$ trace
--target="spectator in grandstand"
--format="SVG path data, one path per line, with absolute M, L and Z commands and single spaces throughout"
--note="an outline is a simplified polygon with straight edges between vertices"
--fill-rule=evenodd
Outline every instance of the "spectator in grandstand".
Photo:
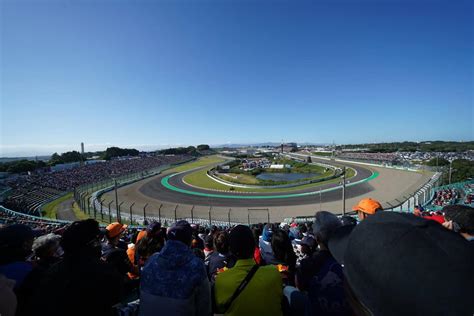
M 460 234 L 467 240 L 474 244 L 474 208 L 468 206 L 462 205 L 450 205 L 444 207 L 442 211 L 444 214 L 446 221 L 443 226 Z
M 259 265 L 261 265 L 263 262 L 259 245 L 259 240 L 261 232 L 261 230 L 257 227 L 253 227 L 252 229 L 252 233 L 254 237 L 255 250 L 254 251 L 254 258 L 255 262 Z
M 263 266 L 257 265 L 253 259 L 255 246 L 255 241 L 252 232 L 249 227 L 242 225 L 237 225 L 230 232 L 229 239 L 230 251 L 236 256 L 237 261 L 234 267 L 218 274 L 216 278 L 214 295 L 216 310 L 215 312 L 227 315 L 271 315 L 273 316 L 282 315 L 282 281 L 278 271 L 273 265 Z
M 76 315 L 114 315 L 112 306 L 121 300 L 123 291 L 123 278 L 106 263 L 100 260 L 101 253 L 100 232 L 98 223 L 94 220 L 89 219 L 72 223 L 64 232 L 61 242 L 64 253 L 64 259 L 51 267 L 46 275 L 36 288 L 35 295 L 32 299 L 34 308 L 33 312 L 36 316 L 40 310 L 42 314 L 51 316 Z
M 126 251 L 128 257 L 131 263 L 134 267 L 134 270 L 138 272 L 140 271 L 140 256 L 138 251 L 137 250 L 139 242 L 147 235 L 147 231 L 146 230 L 142 230 L 137 233 L 137 234 L 135 238 L 134 243 L 130 244 L 127 250 Z M 132 279 L 138 278 L 139 275 L 134 273 L 128 273 L 128 276 Z M 143 243 L 146 244 L 148 243 Z
M 296 267 L 296 263 L 297 259 L 295 254 L 293 248 L 289 235 L 284 231 L 280 229 L 273 232 L 271 245 L 275 260 L 274 264 L 278 269 L 282 277 L 283 283 L 285 285 L 290 285 L 294 286 L 295 271 Z
M 208 258 L 205 262 L 207 269 L 209 280 L 214 281 L 217 274 L 219 270 L 231 268 L 235 265 L 236 259 L 229 251 L 229 239 L 227 231 L 220 231 L 215 234 L 214 239 L 214 246 L 215 250 Z
M 206 261 L 209 257 L 214 251 L 214 244 L 213 237 L 209 235 L 205 235 L 207 236 L 204 236 L 204 247 L 205 245 L 204 251 L 205 259 Z
M 130 244 L 127 250 L 127 254 L 131 263 L 135 266 L 134 271 L 135 269 L 139 273 L 141 269 L 150 256 L 159 251 L 163 248 L 165 241 L 165 229 L 161 227 L 161 223 L 154 221 L 147 226 L 146 230 L 139 231 L 136 237 L 135 244 Z M 140 275 L 132 273 L 129 273 L 128 276 L 135 279 Z
M 357 225 L 357 221 L 354 217 L 347 215 L 345 215 L 340 218 L 340 219 L 343 226 L 353 226 Z
M 60 245 L 61 236 L 52 233 L 48 233 L 50 234 L 43 235 L 34 240 L 32 248 L 35 255 L 36 262 L 35 260 L 36 265 L 41 267 L 45 270 L 49 269 L 52 265 L 59 261 L 63 254 L 63 251 Z
M 31 300 L 34 294 L 36 288 L 52 266 L 60 261 L 63 254 L 62 248 L 60 246 L 61 236 L 50 233 L 39 237 L 35 240 L 32 247 L 35 255 L 34 268 L 26 277 L 21 287 L 17 290 L 17 294 L 19 305 L 18 315 L 29 314 L 33 313 L 33 311 L 28 309 L 33 308 Z
M 193 252 L 195 256 L 204 262 L 205 260 L 205 258 L 204 251 L 198 248 L 192 248 L 192 252 Z
M 364 198 L 356 205 L 352 208 L 353 210 L 357 212 L 359 220 L 363 220 L 368 217 L 368 216 L 373 215 L 377 212 L 382 211 L 383 209 L 380 203 L 377 201 L 373 199 L 369 198 Z
M 300 247 L 299 252 L 300 255 L 298 256 L 296 264 L 298 266 L 301 262 L 304 259 L 312 256 L 315 251 L 316 251 L 318 246 L 316 240 L 311 235 L 307 235 L 302 238 L 301 241 L 296 241 L 296 244 Z M 296 250 L 295 253 L 296 255 Z
M 266 264 L 271 264 L 276 263 L 276 259 L 275 259 L 271 245 L 271 242 L 273 233 L 273 229 L 272 224 L 266 224 L 263 229 L 262 234 L 259 238 L 259 243 L 260 253 L 262 258 L 262 262 Z
M 422 216 L 422 214 L 425 210 L 423 206 L 421 205 L 417 205 L 414 207 L 413 214 L 417 216 Z
M 144 263 L 154 254 L 160 251 L 164 247 L 165 241 L 164 236 L 157 234 L 153 235 L 148 233 L 147 235 L 140 239 L 137 243 L 136 250 L 137 252 L 136 257 L 139 261 L 138 264 L 140 268 L 143 267 Z
M 191 249 L 197 248 L 201 250 L 204 250 L 205 246 L 204 245 L 204 241 L 199 237 L 197 232 L 195 231 L 192 236 Z
M 18 289 L 22 284 L 28 274 L 32 271 L 33 267 L 31 263 L 26 260 L 32 252 L 32 247 L 34 236 L 34 231 L 28 226 L 21 224 L 13 224 L 1 229 L 0 230 L 0 274 L 3 274 L 7 278 L 15 281 L 15 289 Z
M 210 287 L 203 261 L 196 257 L 190 248 L 192 237 L 192 229 L 187 221 L 182 220 L 173 224 L 169 229 L 167 234 L 168 240 L 161 251 L 151 256 L 142 270 L 140 290 L 140 316 L 156 315 L 157 311 L 164 315 L 211 315 Z
M 419 205 L 418 205 L 414 207 L 413 215 L 418 216 L 428 220 L 433 220 L 441 224 L 445 223 L 445 219 L 441 212 L 430 212 L 425 210 L 423 206 Z
M 15 284 L 15 280 L 8 279 L 2 274 L 0 274 L 0 315 L 5 316 L 15 316 L 17 305 L 17 299 L 15 294 L 13 290 Z
M 442 213 L 438 211 L 433 211 L 435 212 L 424 212 L 422 213 L 422 217 L 429 220 L 433 220 L 441 224 L 445 223 L 445 219 Z
M 374 315 L 472 315 L 474 311 L 474 304 L 472 303 L 474 278 L 472 271 L 472 262 L 474 262 L 474 253 L 469 244 L 459 235 L 445 229 L 437 223 L 420 218 L 413 215 L 394 212 L 380 212 L 366 219 L 352 229 L 352 231 L 339 229 L 336 233 L 330 236 L 328 245 L 331 252 L 339 262 L 344 262 L 344 273 L 346 277 L 350 302 L 355 314 Z
M 451 205 L 455 203 L 457 201 L 459 193 L 458 192 L 455 188 L 445 188 L 447 189 L 439 190 L 436 192 L 432 202 L 430 202 L 434 205 L 439 206 Z
M 102 246 L 102 256 L 103 260 L 113 266 L 120 274 L 125 276 L 129 273 L 137 274 L 139 272 L 130 261 L 125 249 L 123 249 L 117 246 L 122 235 L 126 231 L 127 225 L 116 222 L 109 224 L 106 228 L 106 242 Z
M 320 250 L 312 255 L 312 256 L 302 260 L 296 276 L 296 283 L 299 290 L 309 293 L 306 307 L 306 315 L 350 315 L 350 308 L 344 290 L 344 277 L 342 267 L 334 258 L 328 248 L 328 241 L 331 235 L 343 225 L 334 214 L 324 211 L 320 211 L 315 214 L 315 220 L 313 226 L 313 232 Z M 351 228 L 355 226 L 345 226 Z

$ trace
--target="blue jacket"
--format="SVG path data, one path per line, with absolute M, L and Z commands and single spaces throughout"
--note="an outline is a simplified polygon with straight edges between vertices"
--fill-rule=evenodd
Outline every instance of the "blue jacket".
M 190 248 L 180 241 L 168 240 L 161 252 L 152 255 L 145 265 L 141 274 L 140 295 L 140 316 L 157 315 L 211 315 L 211 305 L 210 288 L 205 267 L 203 261 L 194 255 Z

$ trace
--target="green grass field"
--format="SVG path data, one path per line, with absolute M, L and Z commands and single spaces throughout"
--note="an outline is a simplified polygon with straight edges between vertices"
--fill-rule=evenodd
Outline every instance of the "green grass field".
M 44 218 L 45 217 L 52 218 L 56 218 L 57 211 L 60 203 L 67 200 L 71 198 L 73 193 L 71 193 L 73 192 L 69 193 L 64 196 L 52 201 L 49 203 L 44 205 L 42 209 Z
M 215 155 L 211 156 L 206 156 L 198 159 L 198 160 L 180 165 L 171 169 L 166 170 L 167 173 L 176 173 L 185 171 L 190 170 L 196 168 L 218 163 L 226 161 L 225 160 L 225 159 Z
M 88 219 L 89 218 L 88 214 L 84 212 L 81 210 L 76 202 L 74 202 L 73 205 L 73 210 L 74 214 L 77 219 L 77 220 L 81 220 Z
M 259 183 L 258 179 L 254 176 L 244 174 L 230 173 L 223 173 L 216 175 L 220 178 L 226 181 L 228 181 L 243 184 L 255 185 L 259 184 Z
M 328 157 L 332 156 L 332 153 L 330 152 L 312 152 L 311 155 L 321 156 Z
M 191 173 L 185 176 L 183 180 L 187 183 L 194 186 L 203 188 L 207 189 L 218 190 L 230 190 L 231 186 L 225 185 L 217 182 L 213 180 L 207 176 L 207 171 L 212 167 L 208 167 Z M 260 193 L 269 192 L 284 192 L 295 191 L 308 188 L 316 188 L 323 184 L 333 183 L 341 180 L 338 178 L 317 183 L 313 183 L 290 188 L 266 189 L 265 188 L 259 189 L 253 189 L 234 187 L 233 191 L 238 192 L 262 192 Z M 348 168 L 346 178 L 348 179 L 352 178 L 355 174 L 355 172 L 352 168 Z

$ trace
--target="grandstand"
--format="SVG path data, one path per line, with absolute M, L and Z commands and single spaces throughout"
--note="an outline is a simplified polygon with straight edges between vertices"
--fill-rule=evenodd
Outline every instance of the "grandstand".
M 473 200 L 474 190 L 474 181 L 472 180 L 441 186 L 433 188 L 433 195 L 431 200 L 426 204 L 426 208 L 430 210 L 441 210 L 445 206 L 449 205 L 462 204 L 469 206 L 474 206 Z
M 93 164 L 88 164 L 69 170 L 65 170 L 47 173 L 34 174 L 18 177 L 6 183 L 13 189 L 8 192 L 8 196 L 3 201 L 3 205 L 13 210 L 35 215 L 40 215 L 41 206 L 50 201 L 56 199 L 82 185 L 120 177 L 128 174 L 146 171 L 164 165 L 189 161 L 193 157 L 182 155 L 178 156 L 160 156 L 144 157 L 136 159 L 131 159 L 117 160 Z

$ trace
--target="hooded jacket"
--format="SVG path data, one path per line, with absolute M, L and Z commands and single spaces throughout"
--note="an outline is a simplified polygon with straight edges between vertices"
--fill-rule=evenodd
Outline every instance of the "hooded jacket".
M 145 265 L 141 275 L 140 294 L 140 315 L 143 316 L 160 314 L 163 315 L 211 315 L 211 306 L 210 287 L 205 267 L 203 261 L 195 256 L 188 246 L 179 241 L 169 240 L 161 251 L 151 256 Z

